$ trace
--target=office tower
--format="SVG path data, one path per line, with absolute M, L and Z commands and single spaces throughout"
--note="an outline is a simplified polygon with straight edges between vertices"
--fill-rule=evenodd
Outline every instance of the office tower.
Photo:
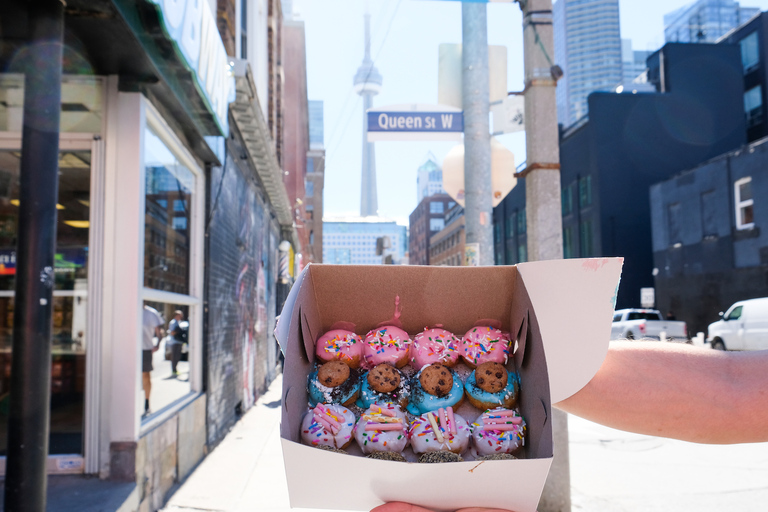
M 443 188 L 442 175 L 442 170 L 438 163 L 434 154 L 430 151 L 427 156 L 425 162 L 417 169 L 417 199 L 419 202 L 426 197 L 438 194 L 446 194 Z
M 370 27 L 370 14 L 366 11 L 365 18 L 365 52 L 363 61 L 354 78 L 354 91 L 363 98 L 363 137 L 361 195 L 360 215 L 363 217 L 368 216 L 376 216 L 378 211 L 374 144 L 367 141 L 367 112 L 372 106 L 373 97 L 381 91 L 382 79 L 371 58 L 370 48 L 371 44 Z
M 622 55 L 623 84 L 627 84 L 632 83 L 640 75 L 646 71 L 646 60 L 652 52 L 648 51 L 643 51 L 633 50 L 631 39 L 621 39 Z
M 559 124 L 569 126 L 588 113 L 587 98 L 591 92 L 611 90 L 622 81 L 622 57 L 618 0 L 557 0 L 553 7 L 554 13 L 555 63 L 561 66 L 565 75 L 559 80 L 556 93 Z
M 733 0 L 699 0 L 693 3 L 678 9 L 664 16 L 665 36 L 665 42 L 702 43 L 714 43 L 728 32 L 746 22 L 756 14 L 760 12 L 759 8 L 740 7 L 739 3 Z

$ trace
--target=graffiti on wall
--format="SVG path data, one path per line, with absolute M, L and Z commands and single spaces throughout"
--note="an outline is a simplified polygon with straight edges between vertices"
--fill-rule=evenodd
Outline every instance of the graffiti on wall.
M 255 184 L 246 178 L 232 158 L 228 156 L 224 170 L 214 169 L 211 174 L 211 215 L 209 227 L 208 345 L 209 441 L 214 442 L 223 435 L 234 420 L 237 412 L 243 412 L 252 406 L 267 384 L 275 376 L 268 370 L 276 365 L 270 326 L 274 326 L 274 308 L 268 307 L 274 295 L 277 252 L 275 242 L 279 228 L 267 212 L 267 206 Z

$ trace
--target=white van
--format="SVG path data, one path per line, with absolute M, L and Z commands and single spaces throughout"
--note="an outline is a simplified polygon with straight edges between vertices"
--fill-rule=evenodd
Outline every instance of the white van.
M 722 315 L 722 319 L 709 325 L 707 340 L 711 345 L 713 349 L 724 350 L 759 350 L 768 349 L 768 297 L 740 301 L 734 304 Z

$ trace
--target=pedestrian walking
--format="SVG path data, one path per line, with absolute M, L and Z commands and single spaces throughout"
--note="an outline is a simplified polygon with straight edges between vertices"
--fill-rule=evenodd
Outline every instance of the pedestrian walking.
M 180 310 L 175 310 L 173 319 L 169 323 L 168 331 L 169 337 L 166 343 L 168 343 L 171 349 L 171 362 L 172 376 L 177 376 L 178 374 L 177 365 L 181 358 L 183 342 L 186 342 L 186 333 L 181 324 L 184 318 L 184 313 Z

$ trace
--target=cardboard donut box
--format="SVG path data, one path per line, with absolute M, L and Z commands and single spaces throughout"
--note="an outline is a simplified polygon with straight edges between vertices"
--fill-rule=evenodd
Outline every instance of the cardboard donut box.
M 367 510 L 389 501 L 404 501 L 436 510 L 451 510 L 473 506 L 509 509 L 521 512 L 535 512 L 552 461 L 553 449 L 551 405 L 567 398 L 586 385 L 599 368 L 607 352 L 611 322 L 622 264 L 621 258 L 558 260 L 489 267 L 359 266 L 309 265 L 298 277 L 285 304 L 275 332 L 285 356 L 282 398 L 281 439 L 291 507 L 357 510 Z M 517 348 L 506 366 L 520 376 L 519 409 L 528 427 L 524 448 L 518 460 L 426 464 L 368 459 L 360 456 L 335 453 L 300 444 L 300 421 L 308 409 L 307 378 L 315 363 L 315 340 L 339 321 L 354 323 L 356 332 L 362 335 L 394 316 L 396 296 L 400 299 L 402 327 L 412 336 L 429 326 L 440 325 L 460 337 L 480 319 L 491 319 L 501 322 L 502 330 L 510 333 Z

